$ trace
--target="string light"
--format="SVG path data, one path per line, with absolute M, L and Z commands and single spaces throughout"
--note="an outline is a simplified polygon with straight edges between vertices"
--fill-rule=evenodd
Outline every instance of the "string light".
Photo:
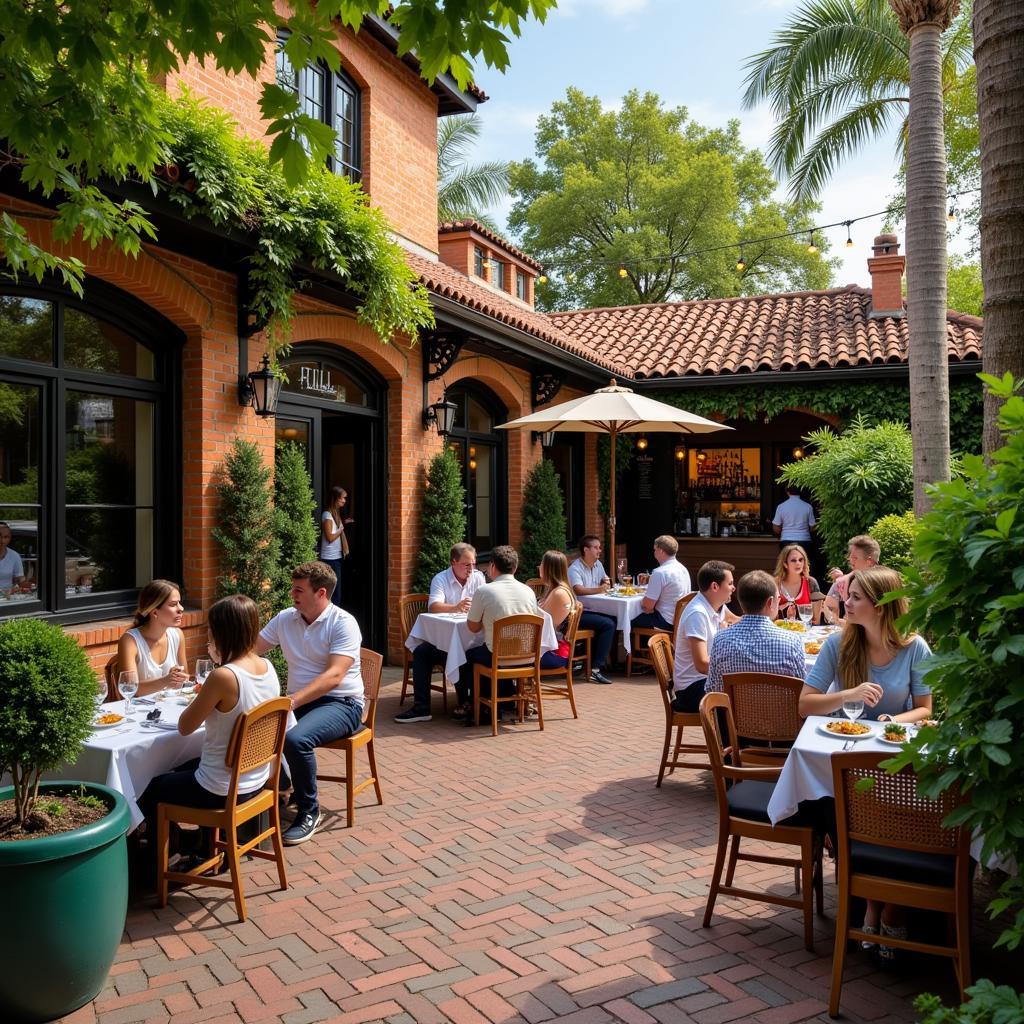
M 625 266 L 620 265 L 618 270 L 618 274 L 620 278 L 625 278 L 628 276 L 628 272 Z
M 957 220 L 957 216 L 955 203 L 950 206 L 947 216 L 947 221 L 951 224 L 955 224 Z
M 809 239 L 807 247 L 807 252 L 813 255 L 819 252 L 818 248 L 815 243 L 814 230 L 812 229 L 809 234 Z
M 847 230 L 846 248 L 850 249 L 854 247 L 854 243 L 852 239 L 851 230 L 852 222 L 847 220 L 846 224 Z
M 548 278 L 546 274 L 541 274 L 537 279 L 540 284 L 545 284 L 548 282 Z
M 645 451 L 648 447 L 648 439 L 644 436 L 642 434 L 636 442 L 636 448 L 641 451 Z
M 746 268 L 747 264 L 744 257 L 743 247 L 741 245 L 740 250 L 740 254 L 736 263 L 736 268 L 737 272 L 742 273 Z

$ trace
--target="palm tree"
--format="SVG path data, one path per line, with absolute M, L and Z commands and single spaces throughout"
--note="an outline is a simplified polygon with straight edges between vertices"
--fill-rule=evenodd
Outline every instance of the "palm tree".
M 474 220 L 499 233 L 501 232 L 487 212 L 487 208 L 504 198 L 508 191 L 508 164 L 499 160 L 472 165 L 468 161 L 472 149 L 479 139 L 481 124 L 474 114 L 439 118 L 437 135 L 438 223 L 462 220 Z
M 961 0 L 888 0 L 909 43 L 910 96 L 906 136 L 907 312 L 909 339 L 909 366 L 914 479 L 914 511 L 920 517 L 931 504 L 925 489 L 927 484 L 950 479 L 947 313 L 946 174 L 944 134 L 942 33 L 956 16 Z
M 806 0 L 774 38 L 774 46 L 749 58 L 743 103 L 749 109 L 768 99 L 778 120 L 767 154 L 776 172 L 788 174 L 791 195 L 804 198 L 816 196 L 842 159 L 848 157 L 874 138 L 883 137 L 894 125 L 900 125 L 900 158 L 905 160 L 910 79 L 910 46 L 887 0 Z M 940 88 L 943 96 L 956 87 L 958 78 L 971 63 L 970 21 L 967 12 L 942 39 Z
M 1019 284 L 1024 278 L 1024 125 L 1020 116 L 1024 106 L 1024 83 L 1018 59 L 1024 42 L 1024 0 L 976 0 L 973 16 L 974 50 L 978 74 L 978 109 L 981 130 L 982 219 L 981 224 L 981 250 L 985 322 L 983 365 L 986 372 L 997 376 L 1010 371 L 1017 380 L 1024 378 L 1024 295 Z M 995 421 L 1000 402 L 986 396 L 985 410 L 984 451 L 988 454 L 1001 443 Z

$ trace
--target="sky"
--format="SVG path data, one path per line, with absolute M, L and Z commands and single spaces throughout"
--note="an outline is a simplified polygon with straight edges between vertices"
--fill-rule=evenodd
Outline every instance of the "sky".
M 743 144 L 765 151 L 775 123 L 768 106 L 745 111 L 741 104 L 746 59 L 770 45 L 771 37 L 798 5 L 797 0 L 562 0 L 543 26 L 533 21 L 510 47 L 511 67 L 503 74 L 482 67 L 474 78 L 490 99 L 478 109 L 483 129 L 474 160 L 519 160 L 534 156 L 533 136 L 536 119 L 571 85 L 600 98 L 605 107 L 615 106 L 630 88 L 657 93 L 668 107 L 685 106 L 694 120 L 709 127 L 723 126 L 730 118 L 740 118 Z M 893 138 L 870 145 L 839 169 L 821 195 L 822 208 L 816 223 L 843 221 L 883 210 L 895 188 L 895 142 Z M 826 232 L 832 244 L 830 255 L 842 260 L 832 283 L 870 285 L 867 264 L 872 239 L 883 228 L 882 216 L 853 225 L 854 248 L 845 248 L 846 228 L 838 227 Z M 498 223 L 504 223 L 508 204 L 496 210 Z

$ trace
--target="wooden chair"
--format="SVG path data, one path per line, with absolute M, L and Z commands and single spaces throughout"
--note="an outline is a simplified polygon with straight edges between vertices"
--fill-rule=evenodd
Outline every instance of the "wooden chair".
M 346 789 L 346 813 L 347 827 L 354 827 L 355 797 L 372 785 L 375 790 L 378 805 L 383 805 L 383 800 L 373 745 L 375 716 L 383 665 L 383 655 L 365 648 L 360 648 L 360 664 L 364 690 L 364 702 L 363 721 L 361 728 L 349 736 L 323 744 L 323 748 L 343 751 L 345 755 L 346 775 L 317 774 L 317 781 L 344 782 Z M 355 759 L 356 750 L 366 747 L 370 773 L 369 777 L 356 784 Z
M 104 676 L 107 687 L 107 702 L 113 702 L 119 698 L 119 693 L 117 687 L 118 661 L 118 654 L 116 653 L 109 658 L 104 667 Z
M 528 614 L 509 616 L 497 619 L 493 625 L 492 662 L 488 664 L 474 664 L 473 685 L 474 723 L 479 726 L 481 706 L 487 706 L 490 711 L 492 736 L 496 736 L 500 703 L 514 702 L 518 704 L 520 722 L 524 719 L 526 704 L 531 700 L 536 703 L 539 727 L 544 730 L 542 691 L 540 680 L 540 646 L 544 620 L 542 616 Z M 498 696 L 498 683 L 501 678 L 515 680 L 517 685 L 515 694 L 505 697 Z M 484 676 L 490 679 L 489 696 L 481 696 L 481 681 Z
M 664 629 L 653 627 L 638 627 L 631 629 L 631 649 L 627 657 L 626 671 L 627 677 L 632 676 L 633 663 L 650 667 L 654 666 L 649 651 L 649 643 L 651 638 L 658 635 L 666 635 L 674 643 L 682 613 L 690 601 L 696 596 L 697 592 L 693 591 L 683 596 L 677 601 L 673 618 L 673 625 L 670 633 Z M 647 644 L 641 644 L 643 639 L 647 639 Z
M 651 637 L 649 649 L 665 711 L 665 737 L 657 784 L 660 789 L 667 768 L 670 775 L 677 768 L 686 768 L 710 770 L 711 765 L 707 757 L 707 749 L 704 743 L 685 743 L 683 729 L 688 728 L 701 728 L 700 714 L 678 712 L 672 707 L 673 687 L 673 647 L 667 635 L 660 633 Z M 695 755 L 702 755 L 702 760 L 696 761 L 681 759 L 681 755 Z M 676 733 L 675 745 L 670 758 L 669 752 L 674 729 Z
M 545 698 L 565 699 L 569 701 L 574 719 L 578 717 L 573 688 L 573 661 L 571 654 L 574 649 L 579 622 L 584 607 L 577 601 L 568 615 L 564 636 L 569 648 L 570 654 L 565 667 L 546 669 L 540 668 L 541 689 Z
M 531 578 L 526 581 L 526 585 L 530 587 L 534 592 L 538 599 L 542 597 L 545 589 L 546 589 L 544 584 L 540 578 Z
M 799 698 L 804 684 L 802 679 L 773 673 L 745 672 L 723 675 L 724 690 L 730 699 L 738 736 L 752 745 L 741 747 L 742 758 L 749 764 L 782 765 L 804 722 L 798 711 Z
M 409 635 L 418 615 L 428 611 L 429 594 L 415 593 L 401 597 L 399 603 L 399 618 L 403 663 L 403 677 L 400 698 L 400 707 L 404 703 L 410 683 L 413 653 L 405 645 Z M 448 688 L 443 665 L 434 665 L 432 673 L 440 672 L 440 684 L 431 683 L 431 690 L 441 694 L 443 711 L 447 713 L 447 696 Z
M 830 1017 L 838 1014 L 848 940 L 866 940 L 952 958 L 962 1001 L 971 982 L 970 949 L 971 884 L 970 869 L 970 831 L 959 827 L 945 828 L 942 821 L 962 803 L 958 787 L 952 787 L 934 800 L 920 795 L 912 766 L 892 774 L 879 765 L 892 755 L 887 752 L 854 752 L 833 754 L 832 765 L 838 831 L 837 874 L 838 901 L 829 1010 Z M 850 924 L 850 900 L 854 897 L 945 913 L 953 917 L 947 943 L 873 936 Z M 858 789 L 859 781 L 873 779 L 870 789 Z
M 805 949 L 813 952 L 813 903 L 816 896 L 819 916 L 823 915 L 822 843 L 811 827 L 781 824 L 773 827 L 767 813 L 767 805 L 782 767 L 743 767 L 730 702 L 727 694 L 712 692 L 703 697 L 699 713 L 706 740 L 719 811 L 718 845 L 703 925 L 709 927 L 716 899 L 721 894 L 799 909 L 803 911 Z M 799 898 L 784 897 L 773 893 L 743 888 L 732 884 L 738 860 L 800 868 L 802 879 Z M 799 847 L 800 858 L 739 852 L 742 837 L 769 843 Z M 723 709 L 729 744 L 722 743 L 718 714 Z M 721 880 L 727 852 L 729 857 L 724 885 Z M 728 755 L 732 763 L 725 763 Z
M 287 698 L 277 697 L 263 703 L 237 718 L 225 757 L 225 763 L 232 773 L 224 809 L 203 809 L 163 803 L 158 806 L 157 829 L 158 863 L 158 898 L 160 908 L 168 904 L 168 882 L 230 888 L 233 892 L 236 910 L 241 923 L 247 918 L 241 875 L 241 856 L 246 855 L 276 861 L 281 890 L 288 888 L 278 805 L 278 782 L 290 704 Z M 169 826 L 172 821 L 214 829 L 211 857 L 188 872 L 169 871 L 168 867 L 169 845 Z M 270 763 L 268 780 L 256 796 L 239 804 L 237 787 L 240 775 Z M 269 827 L 240 845 L 237 827 L 265 813 L 269 813 Z M 230 880 L 204 876 L 206 872 L 221 865 L 222 858 L 226 858 L 230 873 Z M 256 848 L 268 838 L 273 842 L 273 852 Z

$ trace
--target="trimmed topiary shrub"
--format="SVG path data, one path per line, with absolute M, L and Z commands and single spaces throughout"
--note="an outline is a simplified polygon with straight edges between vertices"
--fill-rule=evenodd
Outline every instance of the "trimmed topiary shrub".
M 276 610 L 290 605 L 291 572 L 298 565 L 317 557 L 317 527 L 314 516 L 316 506 L 303 448 L 294 442 L 282 442 L 275 447 L 274 504 L 278 520 L 279 554 L 279 570 L 274 605 Z
M 0 624 L 0 737 L 0 773 L 11 773 L 17 822 L 22 825 L 31 816 L 41 774 L 77 759 L 82 743 L 91 733 L 95 710 L 96 676 L 83 649 L 59 628 L 33 619 L 16 619 Z
M 521 581 L 537 576 L 538 566 L 544 553 L 549 550 L 564 550 L 567 526 L 564 511 L 564 498 L 552 463 L 543 458 L 529 473 L 524 489 L 522 512 L 522 524 L 523 538 L 521 545 L 518 575 Z
M 454 544 L 464 540 L 466 531 L 465 495 L 459 462 L 450 450 L 446 449 L 431 460 L 427 474 L 426 487 L 423 494 L 422 516 L 423 530 L 417 569 L 413 583 L 416 592 L 427 592 L 434 575 L 450 565 L 450 549 Z
M 880 563 L 903 573 L 911 563 L 913 545 L 917 530 L 917 521 L 912 510 L 909 510 L 901 515 L 886 515 L 877 520 L 870 528 L 868 534 L 880 544 Z

